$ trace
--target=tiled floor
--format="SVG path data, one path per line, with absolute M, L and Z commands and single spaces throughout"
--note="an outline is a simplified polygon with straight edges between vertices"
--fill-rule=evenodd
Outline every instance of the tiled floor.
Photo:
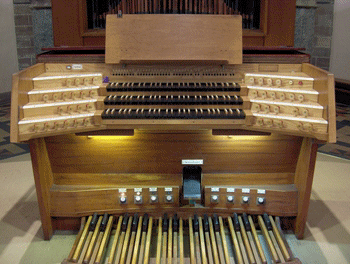
M 50 241 L 44 241 L 40 223 L 29 153 L 0 161 L 0 178 L 2 182 L 0 189 L 0 199 L 1 203 L 0 216 L 0 263 L 46 264 L 53 263 L 59 263 L 67 256 L 74 241 L 74 235 L 70 232 L 57 232 Z M 315 263 L 319 264 L 328 263 L 342 264 L 350 263 L 350 191 L 350 182 L 349 178 L 350 166 L 350 161 L 322 154 L 318 154 L 312 197 L 306 231 L 304 240 L 296 240 L 294 235 L 287 234 L 287 238 L 296 256 L 304 263 Z
M 7 96 L 3 96 L 3 94 L 0 94 L 0 160 L 15 156 L 24 154 L 29 152 L 29 148 L 27 144 L 11 144 L 10 141 L 10 104 L 9 97 Z
M 326 144 L 319 147 L 319 152 L 320 152 L 348 159 L 350 159 L 350 106 L 348 105 L 337 104 L 337 140 L 336 144 Z

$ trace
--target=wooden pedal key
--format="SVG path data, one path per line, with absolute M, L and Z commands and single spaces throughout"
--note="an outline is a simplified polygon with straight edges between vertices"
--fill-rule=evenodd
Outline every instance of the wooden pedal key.
M 238 239 L 233 225 L 232 218 L 230 217 L 228 217 L 229 230 L 230 230 L 232 241 L 234 248 L 235 260 L 236 258 L 237 264 L 244 264 L 243 259 L 239 245 Z
M 220 263 L 226 263 L 225 260 L 225 256 L 223 248 L 222 240 L 220 232 L 220 226 L 219 219 L 216 213 L 215 215 L 214 213 L 213 218 L 213 223 L 216 239 L 217 245 L 220 261 Z
M 157 242 L 156 260 L 156 264 L 160 264 L 161 263 L 162 247 L 162 217 L 159 217 L 158 225 Z
M 219 260 L 218 250 L 216 241 L 214 228 L 213 225 L 212 218 L 210 217 L 208 217 L 209 226 L 209 230 L 211 242 L 213 255 L 214 261 L 214 263 L 220 263 Z
M 258 237 L 258 235 L 253 221 L 252 216 L 249 215 L 248 218 L 251 228 L 251 231 L 255 240 L 260 257 L 261 260 L 263 264 L 266 264 L 267 262 L 265 254 L 262 248 L 262 246 Z
M 72 260 L 73 262 L 77 262 L 81 253 L 84 244 L 89 231 L 88 230 L 93 217 L 94 216 L 89 216 L 89 217 L 84 227 L 83 231 L 81 235 L 78 243 L 75 249 L 75 251 L 73 255 Z
M 98 235 L 94 249 L 90 259 L 88 263 L 93 264 L 95 263 L 95 258 L 96 260 L 97 256 L 100 246 L 101 245 L 104 233 L 105 232 L 108 221 L 108 215 L 109 214 L 105 213 L 102 219 L 101 225 L 100 226 Z
M 266 241 L 274 263 L 278 263 L 281 262 L 281 261 L 277 254 L 276 250 L 270 237 L 269 232 L 264 222 L 263 216 L 259 215 L 258 218 L 259 225 L 264 236 Z
M 133 217 L 129 217 L 127 228 L 125 234 L 124 241 L 123 245 L 120 259 L 120 263 L 124 264 L 126 259 L 129 246 L 129 241 L 131 233 L 132 225 L 133 221 Z
M 263 216 L 264 221 L 270 237 L 276 251 L 278 256 L 282 263 L 286 262 L 281 251 L 278 245 L 275 235 L 274 236 L 272 225 L 269 216 L 265 213 Z
M 166 264 L 167 256 L 167 247 L 168 227 L 169 229 L 168 223 L 168 219 L 169 221 L 167 214 L 165 213 L 163 217 L 162 230 L 162 253 L 161 262 L 162 264 Z
M 242 257 L 245 264 L 249 264 L 249 262 L 246 250 L 244 244 L 241 232 L 241 228 L 238 217 L 237 213 L 234 213 L 233 218 L 233 223 L 236 234 L 236 235 L 239 245 Z
M 110 254 L 107 261 L 107 264 L 112 264 L 114 259 L 117 246 L 118 240 L 120 236 L 120 233 L 123 220 L 123 216 L 120 216 L 118 220 L 118 222 L 114 237 L 113 242 L 111 248 Z
M 202 263 L 201 254 L 200 244 L 199 231 L 199 222 L 198 217 L 195 213 L 193 221 L 194 236 L 195 240 L 195 247 L 196 259 L 197 263 Z
M 193 222 L 192 217 L 189 217 L 188 224 L 189 222 L 189 232 L 190 248 L 190 264 L 196 264 L 195 250 L 195 246 L 193 230 Z
M 288 261 L 292 260 L 291 259 L 291 257 L 283 240 L 279 230 L 272 216 L 269 216 L 270 221 L 272 226 L 273 232 L 277 240 L 283 254 L 284 258 Z
M 93 216 L 91 223 L 90 223 L 88 236 L 83 249 L 80 257 L 78 261 L 78 263 L 88 263 L 92 254 L 95 243 L 99 230 L 102 220 L 103 216 L 98 217 L 97 213 L 96 212 Z
M 257 264 L 262 264 L 262 262 L 259 255 L 258 254 L 257 246 L 255 244 L 255 240 L 254 240 L 250 224 L 248 217 L 246 213 L 243 213 L 242 218 L 244 227 L 245 227 L 246 234 L 247 234 L 250 245 L 255 259 Z
M 227 264 L 230 264 L 231 260 L 230 262 L 230 258 L 229 256 L 227 243 L 224 227 L 223 220 L 221 216 L 219 216 L 220 231 L 223 247 L 224 254 L 225 258 Z
M 67 261 L 72 261 L 72 258 L 74 254 L 81 237 L 84 230 L 85 225 L 86 223 L 87 217 L 82 217 L 79 231 L 77 235 L 72 248 L 66 260 Z
M 204 232 L 205 242 L 208 258 L 208 260 L 209 264 L 214 264 L 214 261 L 213 256 L 211 243 L 210 239 L 209 226 L 209 222 L 208 217 L 205 213 L 203 219 L 203 226 Z
M 97 255 L 96 259 L 94 264 L 100 264 L 104 255 L 109 239 L 114 219 L 114 216 L 109 216 L 108 219 L 107 225 L 103 228 L 105 229 L 101 231 L 102 239 Z
M 143 264 L 148 264 L 149 260 L 149 254 L 151 242 L 152 231 L 153 223 L 153 219 L 151 216 L 148 221 L 148 225 L 146 241 L 144 257 Z M 140 264 L 143 262 L 139 263 Z
M 172 217 L 169 217 L 168 230 L 168 240 L 167 257 L 167 262 L 168 264 L 172 264 L 172 259 L 173 253 L 172 255 L 173 245 L 173 230 Z
M 131 262 L 132 256 L 133 254 L 137 255 L 137 252 L 134 252 L 134 246 L 135 244 L 136 236 L 138 229 L 139 225 L 139 219 L 138 214 L 134 214 L 132 225 L 130 243 L 129 241 L 128 255 L 127 253 L 126 264 L 132 263 Z M 141 221 L 140 223 L 142 223 Z M 142 222 L 142 219 L 141 220 Z M 141 229 L 141 226 L 140 227 Z
M 140 247 L 139 252 L 138 263 L 141 264 L 143 263 L 144 258 L 146 241 L 147 235 L 148 223 L 149 219 L 148 214 L 145 214 L 143 218 L 142 225 L 142 230 Z M 136 263 L 136 259 L 134 255 L 133 257 L 132 264 L 134 264 Z
M 125 214 L 123 218 L 121 229 L 122 232 L 121 233 L 118 244 L 115 258 L 113 263 L 115 264 L 120 263 L 120 260 L 123 246 L 125 238 L 127 228 L 129 220 L 129 218 L 128 214 Z
M 180 257 L 179 262 L 180 264 L 184 264 L 184 247 L 183 230 L 183 221 L 181 217 L 179 220 L 179 251 Z
M 174 263 L 178 263 L 178 242 L 179 236 L 178 238 L 179 226 L 179 221 L 176 213 L 173 218 L 173 234 L 174 232 L 173 241 L 173 257 Z

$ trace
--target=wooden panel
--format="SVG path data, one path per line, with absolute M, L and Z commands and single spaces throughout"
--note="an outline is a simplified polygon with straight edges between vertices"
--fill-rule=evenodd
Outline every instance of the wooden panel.
M 51 215 L 55 217 L 62 216 L 80 216 L 94 213 L 95 212 L 123 213 L 128 212 L 152 212 L 156 211 L 163 212 L 167 210 L 174 211 L 181 211 L 179 200 L 179 189 L 175 187 L 173 190 L 174 203 L 165 203 L 165 195 L 164 188 L 158 186 L 158 196 L 159 202 L 151 204 L 149 200 L 150 194 L 148 189 L 144 188 L 142 192 L 143 204 L 135 204 L 133 200 L 134 194 L 133 189 L 127 189 L 126 195 L 127 199 L 127 204 L 119 204 L 119 194 L 117 188 L 109 187 L 101 188 L 97 187 L 93 188 L 86 188 L 82 187 L 72 188 L 65 186 L 54 186 L 51 190 Z M 230 213 L 240 211 L 258 214 L 267 213 L 282 216 L 295 216 L 297 212 L 297 189 L 291 185 L 281 186 L 276 185 L 268 187 L 265 195 L 257 194 L 256 190 L 252 186 L 250 195 L 251 200 L 249 204 L 241 204 L 240 200 L 243 195 L 240 189 L 236 185 L 235 198 L 235 203 L 231 204 L 226 204 L 226 195 L 225 188 L 219 189 L 222 190 L 219 194 L 220 200 L 218 204 L 212 204 L 210 201 L 210 188 L 205 190 L 205 202 L 206 210 L 215 212 L 222 211 Z M 256 205 L 257 196 L 266 198 L 266 204 L 262 205 Z M 192 209 L 188 207 L 188 212 L 193 213 Z
M 23 111 L 20 110 L 19 106 L 22 106 L 28 103 L 28 97 L 27 92 L 33 89 L 33 81 L 29 78 L 32 78 L 44 72 L 45 71 L 44 64 L 40 63 L 32 66 L 18 73 L 13 75 L 12 81 L 11 104 L 11 127 L 10 138 L 11 142 L 15 143 L 20 141 L 19 136 L 18 126 L 18 122 L 23 116 Z
M 204 174 L 202 180 L 203 186 L 228 185 L 228 184 L 243 185 L 249 185 L 278 184 L 290 184 L 294 183 L 294 173 L 253 173 L 255 174 L 247 173 L 237 173 L 233 174 L 225 173 L 217 173 L 213 174 Z
M 32 162 L 35 183 L 37 196 L 41 218 L 42 226 L 45 240 L 49 240 L 53 233 L 53 229 L 51 219 L 51 212 L 50 189 L 53 183 L 53 177 L 51 167 L 45 142 L 46 141 L 43 138 L 31 140 L 29 144 Z
M 11 102 L 12 100 L 11 109 L 11 118 L 10 127 L 11 125 L 10 134 L 10 141 L 13 142 L 19 142 L 19 133 L 18 129 L 19 113 L 19 109 L 18 105 L 19 105 L 18 101 L 19 97 L 18 95 L 19 81 L 19 73 L 15 74 L 13 74 L 12 79 L 12 83 Z
M 83 46 L 83 40 L 81 36 L 81 27 L 80 23 L 84 23 L 83 20 L 84 16 L 81 16 L 79 8 L 79 1 L 65 0 L 61 0 L 57 1 L 52 1 L 52 15 L 53 23 L 54 45 L 57 46 Z
M 262 54 L 243 54 L 243 63 L 280 63 L 278 64 L 284 63 L 288 64 L 293 63 L 297 64 L 304 63 L 309 63 L 310 61 L 310 55 L 304 54 L 293 54 L 289 55 L 277 54 L 268 54 L 270 55 Z
M 243 32 L 243 47 L 253 47 L 251 46 L 259 47 L 264 46 L 264 43 L 265 35 L 263 32 L 255 30 L 250 30 L 244 29 Z M 104 28 L 100 30 L 88 31 L 88 33 L 84 33 L 82 36 L 82 41 L 83 39 L 84 46 L 88 46 L 92 47 L 97 46 L 103 46 L 104 48 L 106 41 L 105 32 Z
M 114 15 L 107 15 L 106 43 L 106 63 L 118 63 L 121 61 L 148 60 L 155 61 L 190 60 L 199 61 L 203 60 L 208 61 L 227 61 L 231 64 L 238 64 L 242 63 L 242 21 L 241 16 L 209 15 L 164 15 L 159 14 L 155 15 L 123 15 L 121 19 Z
M 221 65 L 208 63 L 204 64 L 184 65 L 180 63 L 165 62 L 164 64 L 145 64 L 141 65 L 137 64 L 131 64 L 125 69 L 122 64 L 114 65 L 99 63 L 86 63 L 82 64 L 82 69 L 73 71 L 77 73 L 96 72 L 102 73 L 103 76 L 109 76 L 111 79 L 116 77 L 112 76 L 113 72 L 119 70 L 126 73 L 140 72 L 147 73 L 157 73 L 161 72 L 168 73 L 177 72 L 184 73 L 197 72 L 204 73 L 208 71 L 208 65 L 210 71 L 219 73 L 223 71 Z M 302 65 L 300 64 L 257 64 L 226 65 L 224 72 L 234 71 L 235 77 L 228 76 L 228 77 L 218 75 L 207 77 L 211 81 L 225 81 L 240 80 L 237 78 L 241 78 L 241 74 L 249 72 L 251 73 L 261 71 L 266 71 L 266 68 L 274 68 L 280 72 L 300 72 Z M 134 75 L 130 75 L 124 76 L 118 76 L 117 81 L 143 81 L 146 79 L 153 82 L 172 81 L 181 81 L 179 80 L 187 81 L 194 80 L 193 75 L 173 76 L 158 76 L 157 74 L 141 76 Z M 45 63 L 45 70 L 48 72 L 54 72 L 68 73 L 72 72 L 66 68 L 72 64 L 67 63 L 57 64 L 59 63 Z M 203 75 L 195 79 L 206 81 L 206 79 L 203 80 Z
M 270 214 L 294 216 L 297 214 L 297 204 L 298 198 L 297 196 L 298 192 L 294 185 L 286 185 L 278 186 L 280 185 L 260 186 L 246 186 L 248 185 L 240 186 L 235 185 L 233 186 L 220 186 L 216 185 L 212 187 L 220 187 L 219 192 L 211 192 L 209 187 L 205 189 L 205 206 L 209 208 L 225 208 L 231 210 L 238 209 L 242 209 L 246 211 L 253 211 L 260 214 L 266 213 Z M 266 199 L 264 204 L 260 205 L 257 205 L 257 197 L 263 197 Z M 250 200 L 248 204 L 242 204 L 242 196 L 248 196 Z M 211 201 L 211 195 L 218 195 L 218 203 L 212 203 Z M 231 195 L 234 196 L 234 203 L 227 203 L 227 195 Z M 227 193 L 226 188 L 227 187 L 235 188 L 235 192 L 231 193 Z M 242 188 L 250 188 L 250 193 L 248 194 L 242 193 Z M 258 194 L 256 189 L 262 189 L 266 190 L 266 194 Z
M 109 130 L 93 131 L 78 133 L 75 134 L 78 136 L 115 136 L 133 136 L 134 134 L 134 130 L 121 130 L 115 129 L 113 130 Z
M 86 221 L 82 221 L 84 220 L 83 219 L 76 217 L 76 218 L 58 217 L 60 218 L 54 217 L 52 219 L 53 226 L 55 230 L 79 230 L 80 227 L 81 229 L 81 223 L 83 222 L 83 226 Z
M 85 36 L 87 37 L 83 37 L 84 46 L 105 46 L 105 38 L 106 40 L 105 36 L 101 37 L 102 36 Z
M 312 77 L 315 78 L 314 83 L 314 89 L 319 92 L 319 104 L 325 106 L 323 114 L 324 119 L 328 120 L 328 140 L 326 140 L 330 143 L 336 143 L 336 117 L 335 98 L 334 79 L 334 75 L 313 65 L 306 63 L 302 64 L 302 71 L 306 73 Z
M 142 196 L 142 204 L 134 204 L 134 189 L 127 189 L 125 196 L 127 200 L 126 204 L 119 204 L 119 195 L 118 188 L 105 187 L 105 188 L 96 187 L 92 188 L 82 188 L 80 187 L 72 188 L 68 186 L 53 186 L 50 193 L 51 207 L 51 216 L 76 216 L 90 214 L 97 212 L 107 212 L 105 211 L 113 212 L 118 210 L 123 212 L 130 211 L 136 211 L 140 209 L 146 212 L 156 210 L 163 210 L 167 208 L 171 210 L 179 207 L 179 190 L 178 186 L 164 186 L 167 187 L 172 187 L 173 202 L 166 202 L 165 199 L 166 194 L 164 188 L 159 186 L 157 191 L 158 199 L 158 203 L 150 203 L 150 194 L 149 189 L 144 186 L 141 194 Z M 119 186 L 123 188 L 127 186 Z
M 226 135 L 227 136 L 239 136 L 237 135 L 244 136 L 269 136 L 271 133 L 256 131 L 243 130 L 239 129 L 233 130 L 228 130 L 221 129 L 223 130 L 216 129 L 212 129 L 212 135 L 217 135 L 222 136 Z M 244 101 L 244 98 L 243 99 Z
M 296 4 L 296 0 L 286 0 L 282 1 L 278 0 L 269 0 L 268 7 L 268 11 L 267 34 L 265 40 L 264 46 L 294 46 L 294 34 L 295 22 Z
M 243 47 L 261 46 L 265 45 L 264 44 L 264 38 L 263 36 L 259 37 L 252 37 L 244 36 L 243 39 Z
M 154 186 L 158 185 L 171 186 L 180 186 L 182 183 L 182 174 L 157 174 L 159 173 L 151 174 L 120 174 L 110 173 L 106 174 L 100 173 L 99 174 L 95 173 L 88 174 L 76 173 L 55 173 L 54 176 L 54 183 L 57 185 L 62 185 L 93 186 L 106 187 L 125 186 L 123 187 L 132 186 Z
M 256 38 L 252 38 L 252 42 L 250 42 L 249 37 L 245 37 L 243 31 L 243 63 L 286 63 L 288 64 L 293 63 L 297 64 L 310 62 L 310 55 L 302 53 L 304 49 L 290 48 L 276 48 L 258 47 L 263 45 L 263 39 L 259 40 L 262 41 L 256 44 L 260 46 L 253 45 Z M 100 46 L 66 47 L 56 47 L 46 48 L 44 53 L 38 54 L 36 59 L 37 63 L 43 62 L 60 63 L 104 63 L 105 59 L 105 50 L 104 46 L 105 36 L 100 38 L 104 41 Z M 84 38 L 84 41 L 88 39 L 91 40 L 91 45 L 95 45 L 93 39 L 94 38 Z M 246 39 L 249 43 L 245 43 Z
M 328 105 L 328 114 L 327 118 L 328 122 L 328 142 L 331 143 L 335 143 L 337 138 L 336 135 L 336 129 L 337 131 L 336 124 L 336 106 L 334 80 L 334 75 L 332 74 L 328 74 Z
M 55 173 L 53 177 L 54 179 L 54 184 L 58 185 L 97 186 L 101 187 L 106 186 L 112 187 L 119 186 L 127 186 L 168 185 L 170 186 L 175 185 L 179 186 L 182 185 L 182 174 L 160 174 L 156 173 L 152 174 L 118 174 L 110 173 L 106 174 L 100 173 L 83 174 L 79 173 Z M 243 174 L 239 173 L 232 174 L 226 173 L 217 173 L 213 174 L 202 174 L 202 186 L 219 185 L 225 185 L 234 183 L 242 185 L 257 184 L 294 184 L 294 173 L 259 173 L 251 174 L 247 173 Z
M 296 170 L 295 179 L 295 183 L 299 191 L 298 194 L 298 213 L 295 226 L 295 234 L 299 239 L 303 238 L 305 229 L 308 211 L 310 200 L 312 185 L 313 178 L 318 146 L 319 145 L 309 138 L 304 138 L 302 144 Z
M 261 173 L 294 172 L 299 150 L 300 138 L 274 135 L 268 136 L 239 136 L 230 138 L 226 136 L 212 136 L 210 130 L 196 133 L 142 133 L 135 131 L 135 137 L 99 137 L 95 138 L 79 137 L 72 135 L 45 138 L 48 147 L 52 168 L 54 173 L 151 173 L 182 174 L 181 159 L 204 159 L 203 173 Z

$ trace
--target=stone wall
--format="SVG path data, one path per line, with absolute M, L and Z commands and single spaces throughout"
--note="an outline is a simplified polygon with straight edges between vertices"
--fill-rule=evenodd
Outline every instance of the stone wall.
M 48 47 L 53 46 L 52 20 L 51 9 L 51 0 L 14 0 L 14 9 L 15 29 L 17 45 L 18 62 L 19 70 L 21 70 L 35 64 L 35 60 L 36 54 L 40 53 L 42 47 Z
M 329 70 L 330 62 L 331 43 L 333 27 L 333 18 L 334 0 L 324 0 L 320 1 L 314 0 L 297 0 L 296 22 L 295 27 L 295 47 L 301 47 L 306 48 L 306 53 L 311 54 L 311 63 L 326 70 Z

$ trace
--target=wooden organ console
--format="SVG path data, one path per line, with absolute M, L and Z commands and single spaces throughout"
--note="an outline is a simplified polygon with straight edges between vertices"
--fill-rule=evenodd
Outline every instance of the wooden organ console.
M 167 15 L 167 20 L 161 15 L 107 15 L 106 63 L 40 63 L 13 76 L 11 131 L 11 142 L 29 142 L 42 223 L 45 239 L 50 239 L 54 230 L 78 228 L 82 216 L 81 230 L 67 262 L 78 261 L 85 239 L 97 239 L 105 245 L 112 230 L 115 237 L 124 236 L 119 240 L 138 234 L 138 241 L 146 237 L 153 225 L 158 230 L 158 236 L 172 236 L 175 229 L 201 241 L 197 253 L 205 249 L 205 232 L 217 232 L 216 242 L 219 247 L 228 243 L 235 248 L 237 235 L 255 237 L 254 230 L 259 225 L 269 245 L 270 232 L 277 237 L 280 232 L 275 222 L 292 229 L 298 238 L 302 238 L 306 222 L 318 142 L 335 142 L 335 108 L 333 75 L 310 64 L 240 64 L 242 45 L 238 40 L 242 34 L 241 18 L 236 16 L 217 16 Z M 224 239 L 224 226 L 232 236 L 232 243 Z M 283 253 L 278 255 L 279 260 L 294 261 Z M 109 216 L 91 217 L 96 211 L 100 216 L 107 212 Z M 206 263 L 203 252 L 198 263 Z M 286 251 L 280 238 L 279 244 L 282 251 Z M 230 262 L 224 251 L 226 261 Z

